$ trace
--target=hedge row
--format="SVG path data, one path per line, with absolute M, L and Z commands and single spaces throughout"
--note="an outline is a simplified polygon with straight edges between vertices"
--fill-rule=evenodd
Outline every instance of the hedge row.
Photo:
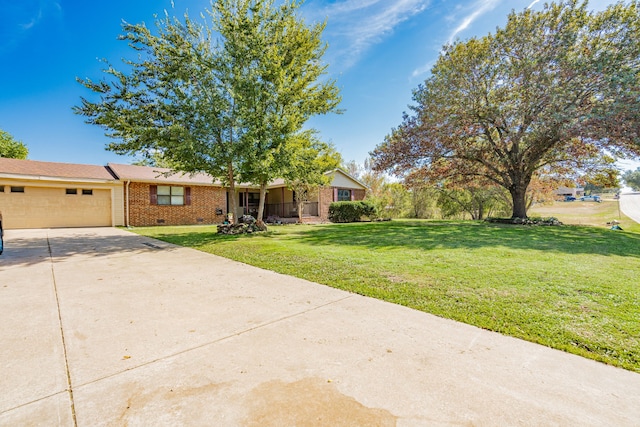
M 356 222 L 361 220 L 364 216 L 369 219 L 374 219 L 377 215 L 376 209 L 374 205 L 365 201 L 345 201 L 341 202 L 333 202 L 329 207 L 329 213 L 328 217 L 330 221 L 338 223 Z

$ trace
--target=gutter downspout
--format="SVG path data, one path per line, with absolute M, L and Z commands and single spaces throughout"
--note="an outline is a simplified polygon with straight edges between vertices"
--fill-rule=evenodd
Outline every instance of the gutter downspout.
M 126 220 L 125 218 L 126 226 L 128 229 L 130 226 L 130 221 L 129 196 L 129 186 L 131 182 L 130 180 L 127 180 L 125 188 L 125 194 L 126 192 L 125 198 Z

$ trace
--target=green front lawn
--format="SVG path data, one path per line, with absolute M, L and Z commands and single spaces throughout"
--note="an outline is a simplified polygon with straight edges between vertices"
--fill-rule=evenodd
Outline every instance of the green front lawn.
M 471 222 L 407 221 L 378 223 L 272 226 L 266 234 L 242 236 L 218 236 L 215 227 L 158 227 L 133 229 L 138 233 L 334 287 L 400 304 L 440 316 L 453 319 L 640 372 L 640 233 L 617 232 L 602 228 L 573 226 L 557 227 L 520 227 Z

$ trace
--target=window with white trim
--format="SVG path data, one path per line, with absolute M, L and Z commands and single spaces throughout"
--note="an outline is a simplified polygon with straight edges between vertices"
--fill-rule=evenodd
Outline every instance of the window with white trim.
M 158 205 L 184 205 L 184 187 L 172 186 L 163 186 L 157 185 L 157 201 Z

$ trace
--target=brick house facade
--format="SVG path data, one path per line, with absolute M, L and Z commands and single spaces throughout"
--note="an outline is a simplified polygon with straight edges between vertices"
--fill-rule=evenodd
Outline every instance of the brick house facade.
M 180 187 L 184 188 L 182 204 L 157 204 L 157 184 L 131 182 L 125 191 L 125 198 L 129 201 L 125 206 L 125 215 L 128 219 L 128 224 L 134 226 L 177 225 L 210 224 L 223 223 L 226 213 L 227 194 L 225 189 L 217 186 L 185 185 L 179 186 L 173 185 L 169 187 Z

